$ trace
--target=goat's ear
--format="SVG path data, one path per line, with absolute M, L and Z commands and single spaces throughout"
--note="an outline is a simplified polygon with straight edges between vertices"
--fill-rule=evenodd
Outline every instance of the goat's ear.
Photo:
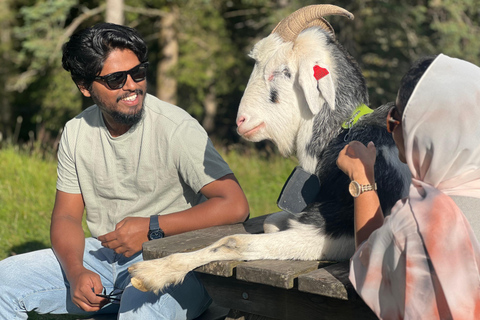
M 314 115 L 320 111 L 325 101 L 331 109 L 335 110 L 335 88 L 332 75 L 328 66 L 317 63 L 313 64 L 310 62 L 305 61 L 300 63 L 299 74 L 299 83 L 304 92 L 308 104 L 311 111 Z

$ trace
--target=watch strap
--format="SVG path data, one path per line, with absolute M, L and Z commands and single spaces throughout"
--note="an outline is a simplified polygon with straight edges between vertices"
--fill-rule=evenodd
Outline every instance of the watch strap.
M 367 191 L 376 191 L 377 189 L 377 185 L 375 182 L 372 186 L 372 184 L 361 185 L 361 193 L 363 193 Z
M 160 229 L 160 228 L 158 220 L 158 215 L 151 215 L 150 218 L 149 230 L 152 231 L 152 230 L 156 230 Z

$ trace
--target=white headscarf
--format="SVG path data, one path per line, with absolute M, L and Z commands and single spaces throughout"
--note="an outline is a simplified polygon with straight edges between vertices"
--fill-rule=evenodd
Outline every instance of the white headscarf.
M 448 195 L 470 196 L 480 198 L 480 68 L 465 61 L 439 55 L 432 63 L 419 81 L 404 110 L 402 121 L 406 160 L 412 174 L 412 182 L 408 199 L 398 202 L 381 228 L 377 229 L 357 251 L 351 261 L 350 279 L 359 294 L 379 317 L 385 319 L 480 319 L 480 247 L 465 216 Z
M 435 289 L 443 291 L 450 315 L 456 319 L 476 319 L 480 314 L 480 248 L 468 222 L 463 214 L 451 199 L 445 195 L 471 196 L 480 198 L 480 68 L 468 62 L 443 55 L 439 55 L 432 63 L 418 83 L 404 111 L 402 120 L 406 160 L 412 174 L 412 184 L 407 204 L 399 210 L 411 211 L 418 225 L 418 231 L 438 280 L 434 285 Z
M 406 160 L 414 179 L 428 184 L 449 195 L 462 195 L 480 198 L 480 68 L 463 60 L 452 58 L 441 54 L 432 63 L 418 83 L 410 98 L 404 111 L 402 120 Z

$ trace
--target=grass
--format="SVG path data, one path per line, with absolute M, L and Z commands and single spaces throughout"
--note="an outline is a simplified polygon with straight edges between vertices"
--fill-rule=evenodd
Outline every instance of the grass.
M 220 152 L 235 174 L 247 197 L 250 207 L 250 213 L 251 217 L 255 217 L 274 212 L 279 211 L 276 202 L 284 183 L 298 162 L 293 158 L 284 158 L 277 154 L 270 155 L 251 149 L 242 152 L 234 150 Z
M 56 162 L 52 156 L 49 161 L 36 153 L 32 155 L 13 147 L 6 147 L 0 150 L 0 222 L 0 260 L 12 255 L 50 247 L 49 230 L 51 212 L 54 204 L 56 180 Z M 234 148 L 218 148 L 223 157 L 230 165 L 241 185 L 249 201 L 251 216 L 254 217 L 277 211 L 276 200 L 286 179 L 297 163 L 293 158 L 285 159 L 276 154 L 261 152 L 251 148 L 242 151 Z M 84 220 L 84 229 L 88 237 L 89 233 Z
M 0 206 L 0 249 L 0 260 L 11 255 L 48 247 L 50 246 L 49 231 L 50 217 L 55 195 L 56 171 L 56 164 L 52 161 L 43 160 L 39 157 L 29 156 L 11 147 L 0 150 Z

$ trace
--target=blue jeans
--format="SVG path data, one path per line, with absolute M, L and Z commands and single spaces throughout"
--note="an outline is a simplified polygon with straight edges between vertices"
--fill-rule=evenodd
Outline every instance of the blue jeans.
M 181 285 L 168 287 L 164 293 L 155 294 L 151 292 L 143 292 L 136 289 L 130 284 L 130 277 L 127 269 L 132 264 L 143 260 L 140 252 L 129 259 L 102 246 L 96 238 L 87 238 L 85 243 L 84 264 L 86 268 L 99 274 L 107 294 L 116 289 L 124 290 L 119 304 L 110 303 L 95 314 L 108 313 L 118 313 L 118 319 L 122 320 L 131 319 L 191 319 L 199 316 L 211 304 L 211 299 L 202 285 L 193 273 L 189 273 Z M 27 312 L 34 311 L 41 314 L 62 314 L 93 315 L 94 313 L 85 312 L 73 304 L 71 300 L 69 284 L 56 257 L 51 249 L 46 249 L 9 257 L 0 262 L 0 319 L 10 320 L 17 319 L 27 319 Z

